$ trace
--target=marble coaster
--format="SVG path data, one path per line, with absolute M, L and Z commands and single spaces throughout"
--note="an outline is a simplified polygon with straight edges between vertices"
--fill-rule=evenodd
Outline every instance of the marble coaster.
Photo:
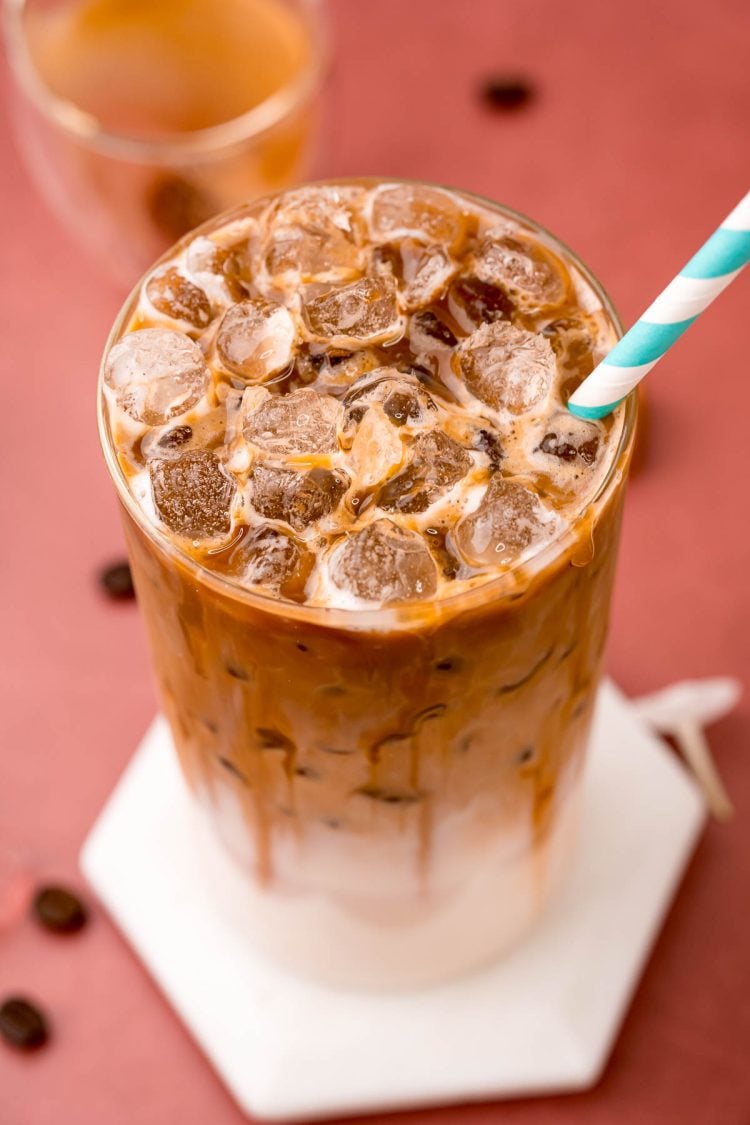
M 297 1119 L 586 1088 L 595 1082 L 603 1069 L 645 961 L 705 819 L 701 798 L 680 763 L 649 731 L 620 692 L 607 681 L 600 690 L 586 775 L 581 834 L 573 868 L 548 913 L 522 946 L 495 967 L 447 984 L 417 992 L 377 995 L 331 990 L 288 975 L 248 949 L 240 932 L 216 905 L 227 895 L 242 898 L 242 876 L 198 819 L 181 777 L 165 720 L 156 718 L 87 839 L 80 857 L 83 871 L 99 897 L 242 1108 L 254 1117 Z M 209 859 L 223 886 L 213 886 L 194 872 L 195 832 L 203 832 L 201 847 L 217 850 Z

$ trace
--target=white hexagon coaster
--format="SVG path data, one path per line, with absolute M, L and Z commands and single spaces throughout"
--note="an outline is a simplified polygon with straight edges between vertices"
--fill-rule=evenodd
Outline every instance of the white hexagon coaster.
M 606 1061 L 645 960 L 704 821 L 703 802 L 678 761 L 648 730 L 618 690 L 606 682 L 600 691 L 585 786 L 581 837 L 573 869 L 549 912 L 524 944 L 495 968 L 421 992 L 377 995 L 338 991 L 309 984 L 279 970 L 249 950 L 241 933 L 216 906 L 222 895 L 242 897 L 242 876 L 204 829 L 199 828 L 162 719 L 154 722 L 84 845 L 80 862 L 91 884 L 244 1110 L 260 1118 L 307 1118 L 439 1103 L 586 1088 L 597 1079 Z M 218 849 L 212 861 L 225 885 L 212 888 L 194 872 L 195 831 L 203 831 L 201 847 Z

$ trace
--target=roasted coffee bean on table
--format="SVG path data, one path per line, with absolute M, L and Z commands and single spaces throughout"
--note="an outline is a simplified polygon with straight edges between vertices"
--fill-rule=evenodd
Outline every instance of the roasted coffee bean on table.
M 100 585 L 106 594 L 113 599 L 122 600 L 133 598 L 135 593 L 129 564 L 125 561 L 121 561 L 112 564 L 102 569 L 99 576 Z
M 527 80 L 516 76 L 492 76 L 482 83 L 481 91 L 484 102 L 491 107 L 497 109 L 516 109 L 529 102 L 533 96 L 533 88 Z
M 83 904 L 75 894 L 63 887 L 50 885 L 40 888 L 33 901 L 33 912 L 36 919 L 44 928 L 57 933 L 73 933 L 83 928 L 87 921 L 87 912 Z
M 9 997 L 0 1004 L 0 1036 L 10 1045 L 22 1050 L 34 1050 L 45 1044 L 48 1038 L 48 1028 L 44 1017 L 37 1007 L 23 997 Z

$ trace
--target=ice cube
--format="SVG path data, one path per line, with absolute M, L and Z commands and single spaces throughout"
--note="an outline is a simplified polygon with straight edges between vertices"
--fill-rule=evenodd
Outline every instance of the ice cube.
M 388 418 L 379 403 L 372 403 L 366 410 L 357 427 L 346 465 L 351 466 L 354 487 L 358 491 L 369 491 L 392 474 L 402 461 L 403 455 L 403 446 L 397 430 Z
M 329 395 L 319 394 L 311 389 L 303 388 L 287 394 L 274 396 L 266 399 L 244 418 L 244 434 L 247 439 L 264 451 L 281 456 L 288 455 L 320 454 L 333 452 L 337 447 L 337 427 L 342 414 L 342 408 L 338 401 Z
M 410 311 L 423 307 L 438 299 L 457 270 L 457 264 L 441 245 L 424 245 L 411 239 L 405 239 L 401 245 L 403 276 L 401 291 L 405 307 Z
M 251 483 L 251 502 L 256 511 L 266 518 L 286 522 L 296 531 L 303 531 L 311 524 L 330 514 L 338 505 L 349 483 L 341 472 L 318 468 L 303 473 L 256 464 L 252 472 Z
M 561 304 L 568 291 L 569 279 L 563 265 L 550 251 L 538 244 L 532 244 L 500 227 L 487 232 L 473 259 L 473 271 L 480 280 L 500 287 L 526 307 L 534 309 Z
M 417 378 L 394 368 L 381 368 L 367 374 L 353 384 L 343 401 L 347 412 L 356 414 L 362 407 L 371 403 L 381 403 L 386 416 L 394 426 L 417 425 L 433 418 L 437 409 L 434 402 L 421 385 Z
M 395 341 L 403 334 L 404 322 L 398 311 L 396 283 L 391 276 L 363 277 L 350 284 L 333 288 L 304 302 L 304 314 L 306 325 L 313 338 L 329 343 L 335 347 L 358 346 Z
M 212 319 L 212 311 L 210 302 L 205 292 L 173 267 L 160 270 L 151 276 L 146 285 L 146 295 L 154 309 L 165 316 L 187 324 L 194 328 L 205 329 Z
M 251 585 L 259 585 L 279 596 L 298 602 L 304 601 L 306 583 L 314 564 L 314 556 L 306 546 L 287 533 L 271 525 L 260 525 L 251 529 L 233 551 L 228 564 L 244 583 Z
M 555 355 L 548 341 L 542 337 L 503 320 L 483 326 L 461 343 L 452 360 L 458 369 L 468 389 L 479 399 L 495 409 L 505 409 L 516 415 L 528 412 L 547 395 L 555 370 Z
M 513 302 L 504 289 L 475 277 L 461 277 L 451 285 L 448 296 L 448 306 L 451 313 L 460 325 L 469 332 L 486 323 L 510 319 L 514 308 Z
M 275 283 L 346 280 L 360 273 L 364 264 L 364 252 L 361 247 L 361 222 L 356 211 L 356 202 L 362 193 L 355 189 L 328 187 L 312 187 L 289 193 L 281 197 L 267 217 L 268 232 L 262 246 L 262 258 L 269 276 Z
M 412 387 L 405 381 L 401 381 L 388 390 L 383 399 L 383 410 L 386 416 L 393 425 L 398 427 L 423 421 L 429 411 L 436 409 L 432 400 L 419 387 Z
M 247 266 L 248 247 L 246 239 L 233 246 L 219 246 L 206 236 L 197 236 L 187 248 L 185 263 L 187 272 L 204 289 L 208 296 L 219 302 L 228 300 L 240 301 L 249 296 L 249 276 Z
M 226 312 L 219 327 L 216 346 L 222 363 L 229 371 L 255 383 L 265 381 L 287 369 L 292 362 L 295 339 L 295 324 L 289 310 L 282 305 L 261 299 L 247 299 L 233 306 Z
M 151 461 L 149 468 L 154 504 L 158 516 L 175 534 L 195 540 L 208 539 L 227 534 L 230 529 L 230 509 L 235 490 L 234 482 L 224 470 L 214 452 L 203 450 Z
M 202 351 L 196 343 L 179 331 L 161 328 L 146 328 L 129 333 L 113 346 L 105 360 L 104 383 L 113 391 L 118 406 L 136 420 L 152 426 L 161 425 L 185 412 L 199 400 L 208 388 L 210 376 Z
M 427 309 L 416 313 L 412 317 L 410 322 L 409 337 L 412 348 L 416 353 L 423 352 L 451 350 L 457 344 L 457 337 L 449 326 L 439 317 L 435 311 Z
M 360 532 L 349 536 L 334 551 L 330 560 L 330 573 L 333 583 L 340 589 L 349 592 L 360 599 L 380 604 L 402 602 L 430 597 L 437 590 L 437 574 L 435 564 L 422 536 L 415 532 L 400 527 L 388 519 L 379 519 Z
M 403 183 L 382 186 L 374 190 L 371 205 L 370 224 L 373 237 L 384 241 L 405 237 L 415 237 L 421 241 L 436 242 L 450 246 L 458 241 L 465 227 L 464 216 L 455 198 L 440 190 L 416 184 Z
M 534 451 L 535 454 L 542 454 L 545 458 L 553 458 L 560 462 L 589 466 L 593 465 L 597 458 L 601 435 L 598 426 L 594 423 L 579 419 L 567 413 L 555 416 L 547 422 L 544 435 Z
M 412 444 L 406 467 L 382 487 L 377 498 L 378 505 L 389 512 L 416 513 L 424 511 L 451 487 L 464 477 L 471 467 L 472 461 L 469 452 L 441 430 L 434 430 L 417 436 Z
M 510 563 L 522 552 L 545 541 L 555 530 L 557 523 L 552 513 L 544 508 L 536 494 L 519 482 L 505 478 L 496 473 L 492 478 L 477 510 L 461 520 L 453 533 L 453 541 L 463 557 L 473 566 L 479 567 Z

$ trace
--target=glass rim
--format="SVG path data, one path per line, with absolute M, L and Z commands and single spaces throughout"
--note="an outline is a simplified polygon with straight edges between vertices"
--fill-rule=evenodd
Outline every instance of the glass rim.
M 111 130 L 101 125 L 96 116 L 83 109 L 73 101 L 53 92 L 35 66 L 28 48 L 24 25 L 24 14 L 31 0 L 0 0 L 10 68 L 20 90 L 29 98 L 44 117 L 86 147 L 115 158 L 141 164 L 164 165 L 215 158 L 216 153 L 237 147 L 264 134 L 289 117 L 311 97 L 322 83 L 329 59 L 329 44 L 321 0 L 300 0 L 300 6 L 306 13 L 311 46 L 307 62 L 294 78 L 261 102 L 244 113 L 212 126 L 185 132 L 170 132 L 149 136 Z
M 152 523 L 136 500 L 119 463 L 108 420 L 103 389 L 105 360 L 129 315 L 146 277 L 160 264 L 172 258 L 176 249 L 199 234 L 216 229 L 219 218 L 225 223 L 242 216 L 246 208 L 273 199 L 284 192 L 273 192 L 249 201 L 212 218 L 190 232 L 166 251 L 139 279 L 124 302 L 108 336 L 100 364 L 97 388 L 97 424 L 104 458 L 121 504 L 138 529 L 165 555 L 187 570 L 195 581 L 230 599 L 262 612 L 306 623 L 361 632 L 382 632 L 430 623 L 519 594 L 518 574 L 528 578 L 527 586 L 550 565 L 560 562 L 579 539 L 576 530 L 582 520 L 604 502 L 626 474 L 633 448 L 638 410 L 636 393 L 630 394 L 616 411 L 624 411 L 622 430 L 610 464 L 598 490 L 565 527 L 528 560 L 462 591 L 421 601 L 363 609 L 301 604 L 242 587 L 199 563 L 166 532 Z M 567 263 L 572 263 L 596 294 L 619 339 L 623 333 L 623 324 L 608 293 L 578 256 L 548 230 L 519 211 L 475 193 L 445 185 L 396 177 L 339 177 L 306 182 L 283 190 L 293 191 L 303 187 L 350 185 L 374 186 L 381 183 L 401 183 L 436 188 L 472 200 L 527 227 L 532 233 L 542 235 Z

